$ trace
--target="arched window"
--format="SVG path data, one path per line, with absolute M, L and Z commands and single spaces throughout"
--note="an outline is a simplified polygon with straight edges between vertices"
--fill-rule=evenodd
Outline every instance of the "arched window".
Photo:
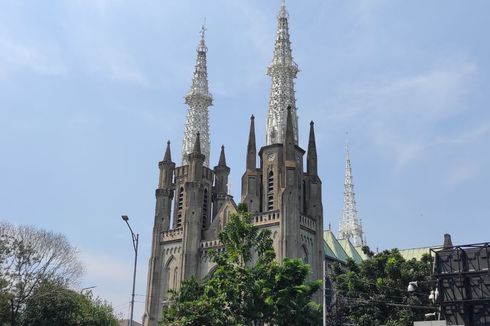
M 306 187 L 306 183 L 303 179 L 302 188 L 302 195 L 303 213 L 306 214 L 307 212 L 307 197 L 306 199 L 307 192 Z
M 268 178 L 268 186 L 267 206 L 267 210 L 269 211 L 273 210 L 274 206 L 274 176 L 273 171 L 269 171 Z
M 182 214 L 184 198 L 184 191 L 183 187 L 180 187 L 179 192 L 178 200 L 178 204 L 177 211 L 178 209 L 177 215 L 177 219 L 176 228 L 178 228 L 182 226 Z
M 303 245 L 302 248 L 302 256 L 304 263 L 308 263 L 308 253 L 307 249 L 305 245 Z
M 268 192 L 272 192 L 274 189 L 274 178 L 273 171 L 270 171 L 268 175 Z
M 168 260 L 165 266 L 164 273 L 164 295 L 167 295 L 169 290 L 174 289 L 173 287 L 173 283 L 172 274 L 173 266 L 175 263 L 175 259 L 172 255 Z
M 206 188 L 204 191 L 203 201 L 202 214 L 202 228 L 205 229 L 206 229 L 207 225 L 208 213 L 208 191 Z
M 174 272 L 173 283 L 173 287 L 171 287 L 175 290 L 177 290 L 178 284 L 178 267 L 175 267 Z

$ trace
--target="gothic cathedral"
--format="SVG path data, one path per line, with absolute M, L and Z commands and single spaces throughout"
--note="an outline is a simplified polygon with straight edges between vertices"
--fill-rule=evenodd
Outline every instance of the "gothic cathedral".
M 202 279 L 213 272 L 213 264 L 208 255 L 209 250 L 219 248 L 218 234 L 226 224 L 230 214 L 236 211 L 236 203 L 228 191 L 228 178 L 231 171 L 226 162 L 224 147 L 222 147 L 218 164 L 213 168 L 209 167 L 210 142 L 209 137 L 208 107 L 212 105 L 212 97 L 208 89 L 206 48 L 203 29 L 197 52 L 197 58 L 191 89 L 185 97 L 188 110 L 182 149 L 182 166 L 177 166 L 172 160 L 169 142 L 163 160 L 159 164 L 160 175 L 156 196 L 156 206 L 144 317 L 143 322 L 145 326 L 156 326 L 162 315 L 162 310 L 168 299 L 168 289 L 178 289 L 182 281 L 192 276 Z M 288 24 L 288 14 L 283 2 L 278 15 L 277 30 L 273 59 L 266 72 L 272 79 L 266 130 L 266 143 L 257 153 L 254 118 L 250 119 L 250 130 L 246 156 L 246 169 L 242 177 L 241 201 L 247 205 L 256 226 L 271 229 L 277 261 L 281 261 L 286 257 L 301 258 L 312 266 L 311 279 L 323 279 L 323 215 L 321 181 L 318 175 L 314 125 L 311 121 L 307 151 L 298 145 L 298 124 L 294 85 L 294 80 L 299 70 L 292 56 Z M 324 296 L 319 292 L 315 299 L 321 304 Z M 304 169 L 304 157 L 306 153 L 306 169 Z M 257 155 L 260 163 L 257 167 Z

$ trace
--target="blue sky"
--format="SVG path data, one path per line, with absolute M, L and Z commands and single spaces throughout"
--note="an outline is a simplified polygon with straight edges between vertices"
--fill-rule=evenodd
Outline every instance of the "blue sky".
M 249 115 L 255 114 L 258 143 L 263 144 L 270 80 L 264 73 L 272 57 L 278 1 L 158 1 L 78 0 L 36 1 L 0 0 L 0 218 L 17 224 L 28 224 L 62 233 L 79 249 L 87 271 L 79 287 L 97 285 L 94 293 L 110 300 L 119 312 L 127 314 L 131 288 L 132 250 L 129 232 L 119 216 L 128 213 L 133 229 L 141 235 L 137 290 L 136 316 L 142 315 L 154 209 L 154 192 L 158 178 L 157 163 L 163 156 L 165 142 L 170 139 L 174 159 L 179 162 L 186 108 L 182 100 L 190 85 L 201 25 L 206 17 L 210 90 L 215 98 L 211 110 L 211 164 L 216 165 L 221 144 L 225 144 L 228 163 L 231 167 L 232 194 L 239 200 L 240 177 L 244 171 Z M 294 57 L 301 70 L 296 84 L 301 146 L 306 147 L 309 120 L 315 120 L 320 174 L 323 181 L 325 225 L 337 230 L 342 208 L 345 134 L 348 130 L 359 213 L 371 248 L 416 247 L 442 243 L 442 233 L 450 232 L 456 244 L 488 241 L 490 201 L 488 187 L 490 181 L 489 44 L 488 40 L 490 3 L 486 1 L 317 0 L 291 1 L 287 3 L 290 16 L 290 28 Z

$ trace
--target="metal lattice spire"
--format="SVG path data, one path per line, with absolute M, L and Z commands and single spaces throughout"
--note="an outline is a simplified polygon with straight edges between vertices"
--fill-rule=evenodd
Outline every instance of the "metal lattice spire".
M 288 25 L 288 13 L 283 0 L 278 15 L 278 19 L 276 36 L 273 60 L 268 68 L 267 73 L 272 79 L 266 133 L 266 145 L 278 143 L 283 143 L 285 136 L 287 112 L 287 107 L 290 106 L 293 121 L 294 137 L 295 143 L 298 144 L 298 124 L 294 85 L 294 80 L 299 70 L 293 59 L 292 54 Z
M 349 239 L 354 246 L 361 246 L 366 244 L 363 235 L 362 226 L 357 214 L 355 195 L 349 149 L 348 144 L 346 147 L 346 158 L 345 175 L 344 188 L 345 186 L 344 195 L 344 203 L 342 219 L 340 224 L 339 233 L 339 239 Z
M 209 128 L 209 120 L 208 107 L 212 105 L 212 97 L 208 89 L 207 66 L 207 58 L 206 60 L 207 48 L 205 42 L 205 33 L 206 29 L 203 24 L 201 32 L 201 39 L 197 49 L 197 56 L 195 68 L 192 81 L 192 87 L 185 97 L 185 102 L 188 106 L 187 118 L 186 120 L 184 138 L 182 148 L 182 165 L 188 165 L 188 156 L 192 151 L 195 141 L 197 133 L 200 132 L 201 149 L 201 153 L 205 155 L 204 165 L 209 166 L 210 145 Z

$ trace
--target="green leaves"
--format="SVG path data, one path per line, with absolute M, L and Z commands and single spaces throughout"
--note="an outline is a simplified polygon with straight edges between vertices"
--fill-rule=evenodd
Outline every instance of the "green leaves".
M 106 304 L 99 299 L 93 299 L 69 289 L 68 285 L 77 281 L 83 270 L 82 266 L 77 256 L 77 250 L 67 240 L 63 235 L 43 230 L 39 230 L 29 226 L 14 226 L 5 222 L 0 222 L 0 324 L 9 326 L 24 325 L 116 325 L 116 320 L 111 307 Z
M 228 223 L 219 237 L 224 249 L 212 255 L 216 268 L 209 278 L 199 283 L 194 277 L 183 282 L 180 291 L 172 293 L 170 306 L 166 307 L 163 314 L 164 325 L 172 324 L 185 325 L 263 325 L 267 324 L 282 325 L 321 325 L 321 307 L 310 299 L 321 285 L 321 281 L 305 282 L 309 272 L 309 266 L 299 259 L 287 259 L 281 264 L 275 261 L 270 230 L 260 230 L 251 224 L 251 217 L 244 206 L 239 205 L 239 213 L 231 216 Z
M 118 324 L 111 306 L 110 306 L 98 298 L 92 298 L 90 294 L 83 295 L 58 284 L 43 282 L 33 293 L 28 299 L 21 320 L 21 325 L 55 326 L 58 325 L 101 326 L 115 326 Z
M 421 286 L 418 290 L 419 294 L 413 294 L 406 292 L 409 281 L 418 281 L 426 279 L 431 273 L 430 259 L 423 257 L 421 261 L 413 260 L 407 261 L 402 257 L 397 249 L 374 254 L 367 248 L 363 248 L 370 258 L 357 265 L 353 261 L 349 261 L 345 266 L 335 265 L 331 276 L 336 288 L 336 303 L 331 311 L 327 316 L 327 324 L 334 324 L 341 319 L 360 326 L 383 325 L 394 325 L 399 326 L 410 325 L 417 319 L 423 320 L 424 315 L 428 311 L 410 308 L 409 305 L 429 305 L 428 298 L 430 291 L 426 286 Z

